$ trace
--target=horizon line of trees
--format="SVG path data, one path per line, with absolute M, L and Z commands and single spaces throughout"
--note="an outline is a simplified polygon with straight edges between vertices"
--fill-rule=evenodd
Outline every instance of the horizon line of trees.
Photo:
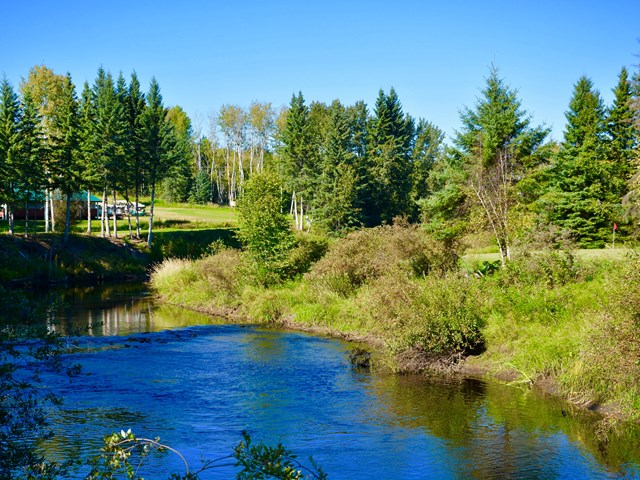
M 204 135 L 201 120 L 194 126 L 180 106 L 165 109 L 156 79 L 145 96 L 134 71 L 128 85 L 121 72 L 116 80 L 101 68 L 92 86 L 85 82 L 79 100 L 70 76 L 57 75 L 45 66 L 35 66 L 21 84 L 19 97 L 5 78 L 0 87 L 0 203 L 12 205 L 28 202 L 33 192 L 44 191 L 47 200 L 55 189 L 67 196 L 82 190 L 100 191 L 103 201 L 120 193 L 127 201 L 145 194 L 155 198 L 156 188 L 166 200 L 235 205 L 248 178 L 267 169 L 280 178 L 283 209 L 292 213 L 297 230 L 318 229 L 338 235 L 353 229 L 391 223 L 397 216 L 424 223 L 441 238 L 453 240 L 471 228 L 490 228 L 505 260 L 509 257 L 510 244 L 525 227 L 548 231 L 553 238 L 570 237 L 582 246 L 601 246 L 609 239 L 614 222 L 629 227 L 638 216 L 638 138 L 640 134 L 640 79 L 621 69 L 613 104 L 607 107 L 587 76 L 578 78 L 566 113 L 567 123 L 562 142 L 550 142 L 546 126 L 534 126 L 515 90 L 509 88 L 493 66 L 475 106 L 461 110 L 461 127 L 448 146 L 443 132 L 433 123 L 404 113 L 396 90 L 380 91 L 371 112 L 363 101 L 347 106 L 336 100 L 329 105 L 319 102 L 306 103 L 302 93 L 294 94 L 288 107 L 276 112 L 270 103 L 253 102 L 248 108 L 227 104 L 209 118 L 209 135 Z M 102 222 L 102 235 L 111 235 L 108 222 Z M 148 242 L 153 240 L 151 215 Z M 135 235 L 141 235 L 138 222 Z

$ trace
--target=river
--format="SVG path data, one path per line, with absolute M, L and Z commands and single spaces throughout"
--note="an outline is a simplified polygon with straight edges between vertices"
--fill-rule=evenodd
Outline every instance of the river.
M 83 364 L 82 374 L 72 381 L 52 382 L 52 388 L 65 399 L 61 410 L 53 416 L 55 437 L 43 445 L 49 456 L 89 455 L 98 452 L 103 434 L 130 429 L 139 436 L 156 437 L 181 452 L 197 470 L 201 459 L 213 459 L 230 454 L 246 429 L 255 440 L 273 444 L 281 442 L 294 451 L 304 463 L 310 454 L 332 479 L 567 478 L 640 478 L 639 429 L 624 425 L 620 434 L 603 433 L 605 422 L 597 415 L 553 398 L 544 398 L 526 388 L 473 379 L 431 379 L 422 376 L 382 374 L 352 370 L 349 361 L 350 344 L 321 336 L 248 325 L 235 325 L 180 309 L 156 305 L 143 284 L 81 289 L 52 290 L 48 295 L 59 303 L 49 318 L 56 331 L 72 335 L 72 360 Z M 167 478 L 166 471 L 184 471 L 179 457 L 163 453 L 144 464 L 141 474 L 149 479 Z M 201 479 L 234 478 L 235 467 L 225 466 L 204 471 Z

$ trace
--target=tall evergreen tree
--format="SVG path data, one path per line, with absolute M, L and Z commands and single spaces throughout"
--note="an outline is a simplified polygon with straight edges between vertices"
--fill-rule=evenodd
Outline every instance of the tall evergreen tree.
M 284 128 L 281 132 L 281 174 L 284 179 L 285 186 L 292 195 L 292 210 L 298 213 L 298 203 L 304 203 L 300 201 L 300 195 L 308 189 L 309 179 L 305 178 L 305 174 L 309 169 L 307 165 L 311 156 L 309 110 L 305 103 L 303 95 L 300 91 L 297 95 L 293 95 L 286 116 L 286 122 Z M 304 206 L 300 205 L 301 212 L 300 217 L 304 216 Z M 299 229 L 301 224 L 297 222 Z
M 147 242 L 149 247 L 153 245 L 153 232 L 154 210 L 157 185 L 171 166 L 175 155 L 175 148 L 177 141 L 171 125 L 166 120 L 166 111 L 163 105 L 163 101 L 158 82 L 154 77 L 151 81 L 150 88 L 147 98 L 147 103 L 141 117 L 141 124 L 144 134 L 144 164 L 146 177 L 151 191 L 151 201 Z
M 616 207 L 620 200 L 616 191 L 614 169 L 608 158 L 605 111 L 600 95 L 589 78 L 583 76 L 576 83 L 566 116 L 567 124 L 562 145 L 558 153 L 552 170 L 550 190 L 540 201 L 545 208 L 548 220 L 570 234 L 583 246 L 602 246 L 609 235 Z
M 466 198 L 473 198 L 484 212 L 500 249 L 502 265 L 510 258 L 512 209 L 517 203 L 517 184 L 533 166 L 539 163 L 543 158 L 541 147 L 549 131 L 546 127 L 530 127 L 530 118 L 522 108 L 516 91 L 512 90 L 499 76 L 496 68 L 492 68 L 481 97 L 477 102 L 474 109 L 465 108 L 461 113 L 462 129 L 457 134 L 455 142 L 466 173 L 466 184 L 470 191 Z
M 100 178 L 94 155 L 93 145 L 95 110 L 95 102 L 94 95 L 88 82 L 84 82 L 79 102 L 79 137 L 80 159 L 82 175 L 82 188 L 87 190 L 87 233 L 91 235 L 91 190 L 95 191 L 101 188 Z
M 14 233 L 14 229 L 12 207 L 17 199 L 16 195 L 19 181 L 18 172 L 19 125 L 21 114 L 20 102 L 13 88 L 5 77 L 0 84 L 0 176 L 2 180 L 0 184 L 0 201 L 8 206 L 9 228 L 10 235 Z
M 617 86 L 613 89 L 614 97 L 614 103 L 608 111 L 606 130 L 610 138 L 609 155 L 610 160 L 613 164 L 614 187 L 618 196 L 622 197 L 627 193 L 629 180 L 635 169 L 634 160 L 636 144 L 636 133 L 634 125 L 634 113 L 632 109 L 633 91 L 631 82 L 629 78 L 627 69 L 623 67 L 620 72 Z
M 394 217 L 408 213 L 410 201 L 409 196 L 411 189 L 411 163 L 410 159 L 413 134 L 413 121 L 409 116 L 405 116 L 395 90 L 392 88 L 387 96 L 381 89 L 376 101 L 373 118 L 370 124 L 369 153 L 369 177 L 366 189 L 369 201 L 364 213 L 365 224 L 369 226 L 391 222 Z
M 191 121 L 184 110 L 179 106 L 175 106 L 168 109 L 166 120 L 171 124 L 177 140 L 175 161 L 167 173 L 162 183 L 162 191 L 163 195 L 168 201 L 175 202 L 186 202 L 189 198 L 190 191 L 193 185 L 192 160 L 192 130 Z
M 346 110 L 337 99 L 332 104 L 329 110 L 329 121 L 327 125 L 323 151 L 322 166 L 322 172 L 318 180 L 315 201 L 315 211 L 318 222 L 330 232 L 339 234 L 358 225 L 359 212 L 356 205 L 358 177 L 354 165 L 355 156 L 352 144 L 352 134 L 349 123 Z
M 133 177 L 133 183 L 135 202 L 136 206 L 138 205 L 143 178 L 144 135 L 141 121 L 145 106 L 145 97 L 141 89 L 137 74 L 133 71 L 129 84 L 127 112 L 127 124 L 130 134 L 130 150 L 127 152 L 128 158 L 127 162 L 131 167 L 129 174 Z M 140 227 L 139 216 L 135 215 L 136 227 L 136 238 L 140 239 Z
M 60 101 L 52 122 L 51 154 L 54 160 L 54 168 L 55 184 L 66 197 L 66 209 L 64 233 L 64 242 L 68 240 L 71 218 L 71 207 L 72 195 L 77 192 L 81 185 L 80 176 L 80 127 L 78 111 L 78 100 L 70 74 L 67 74 L 63 87 Z
M 114 190 L 117 186 L 124 159 L 124 145 L 123 140 L 127 126 L 124 121 L 123 106 L 117 95 L 112 75 L 100 68 L 93 86 L 95 102 L 95 119 L 93 131 L 93 152 L 97 173 L 100 179 L 103 199 L 101 235 L 109 234 L 109 229 L 106 206 L 108 193 Z
M 414 143 L 412 150 L 411 162 L 412 166 L 411 173 L 411 203 L 410 218 L 415 221 L 419 216 L 420 202 L 427 198 L 430 192 L 428 180 L 432 169 L 438 158 L 442 155 L 444 147 L 444 133 L 435 125 L 423 119 L 419 119 L 416 129 Z
M 46 154 L 47 150 L 45 146 L 43 134 L 37 106 L 28 91 L 23 95 L 22 104 L 22 115 L 19 126 L 20 136 L 19 144 L 18 167 L 22 193 L 21 199 L 25 204 L 26 217 L 25 222 L 25 236 L 29 236 L 29 205 L 39 198 L 39 194 L 45 185 L 45 177 L 41 167 L 43 158 Z

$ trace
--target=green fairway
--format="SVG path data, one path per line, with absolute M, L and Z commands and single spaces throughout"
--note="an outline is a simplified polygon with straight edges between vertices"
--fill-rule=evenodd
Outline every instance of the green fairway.
M 623 259 L 633 251 L 632 249 L 622 247 L 613 249 L 609 248 L 601 249 L 579 249 L 575 251 L 577 257 L 584 260 Z M 462 257 L 462 261 L 463 265 L 472 265 L 484 262 L 493 262 L 500 261 L 500 255 L 498 252 L 490 253 L 475 253 L 471 252 L 466 254 Z
M 154 212 L 156 219 L 163 221 L 173 221 L 178 220 L 196 223 L 223 224 L 235 224 L 237 219 L 237 211 L 227 206 L 208 206 L 200 205 L 178 204 L 180 205 L 162 206 L 156 207 Z

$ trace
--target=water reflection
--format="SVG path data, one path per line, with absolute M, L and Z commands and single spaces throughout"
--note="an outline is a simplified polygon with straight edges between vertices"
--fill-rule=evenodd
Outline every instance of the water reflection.
M 134 283 L 128 284 L 70 288 L 49 290 L 46 295 L 49 302 L 53 305 L 49 320 L 51 329 L 63 335 L 115 336 L 149 332 L 157 332 L 168 329 L 181 328 L 196 325 L 210 325 L 224 323 L 224 320 L 169 305 L 159 306 L 155 304 L 146 284 Z
M 156 306 L 144 287 L 123 292 L 119 290 L 64 292 L 64 304 L 56 310 L 55 326 L 65 333 L 84 328 L 88 336 L 78 340 L 77 358 L 84 366 L 84 375 L 72 384 L 53 385 L 66 399 L 65 407 L 55 419 L 56 437 L 44 446 L 56 455 L 87 454 L 97 451 L 103 434 L 128 428 L 151 437 L 160 436 L 197 464 L 199 457 L 214 458 L 229 454 L 244 428 L 267 442 L 284 442 L 303 458 L 312 454 L 334 479 L 508 478 L 614 478 L 639 476 L 638 429 L 632 426 L 619 435 L 599 436 L 601 418 L 555 399 L 545 399 L 525 389 L 466 379 L 430 379 L 420 376 L 400 376 L 351 371 L 348 362 L 349 344 L 303 333 L 279 331 L 249 326 L 225 325 L 214 319 L 175 308 Z M 180 462 L 164 456 L 146 472 L 145 478 L 164 478 L 163 472 L 180 468 Z M 232 478 L 233 469 L 213 471 L 202 478 Z

